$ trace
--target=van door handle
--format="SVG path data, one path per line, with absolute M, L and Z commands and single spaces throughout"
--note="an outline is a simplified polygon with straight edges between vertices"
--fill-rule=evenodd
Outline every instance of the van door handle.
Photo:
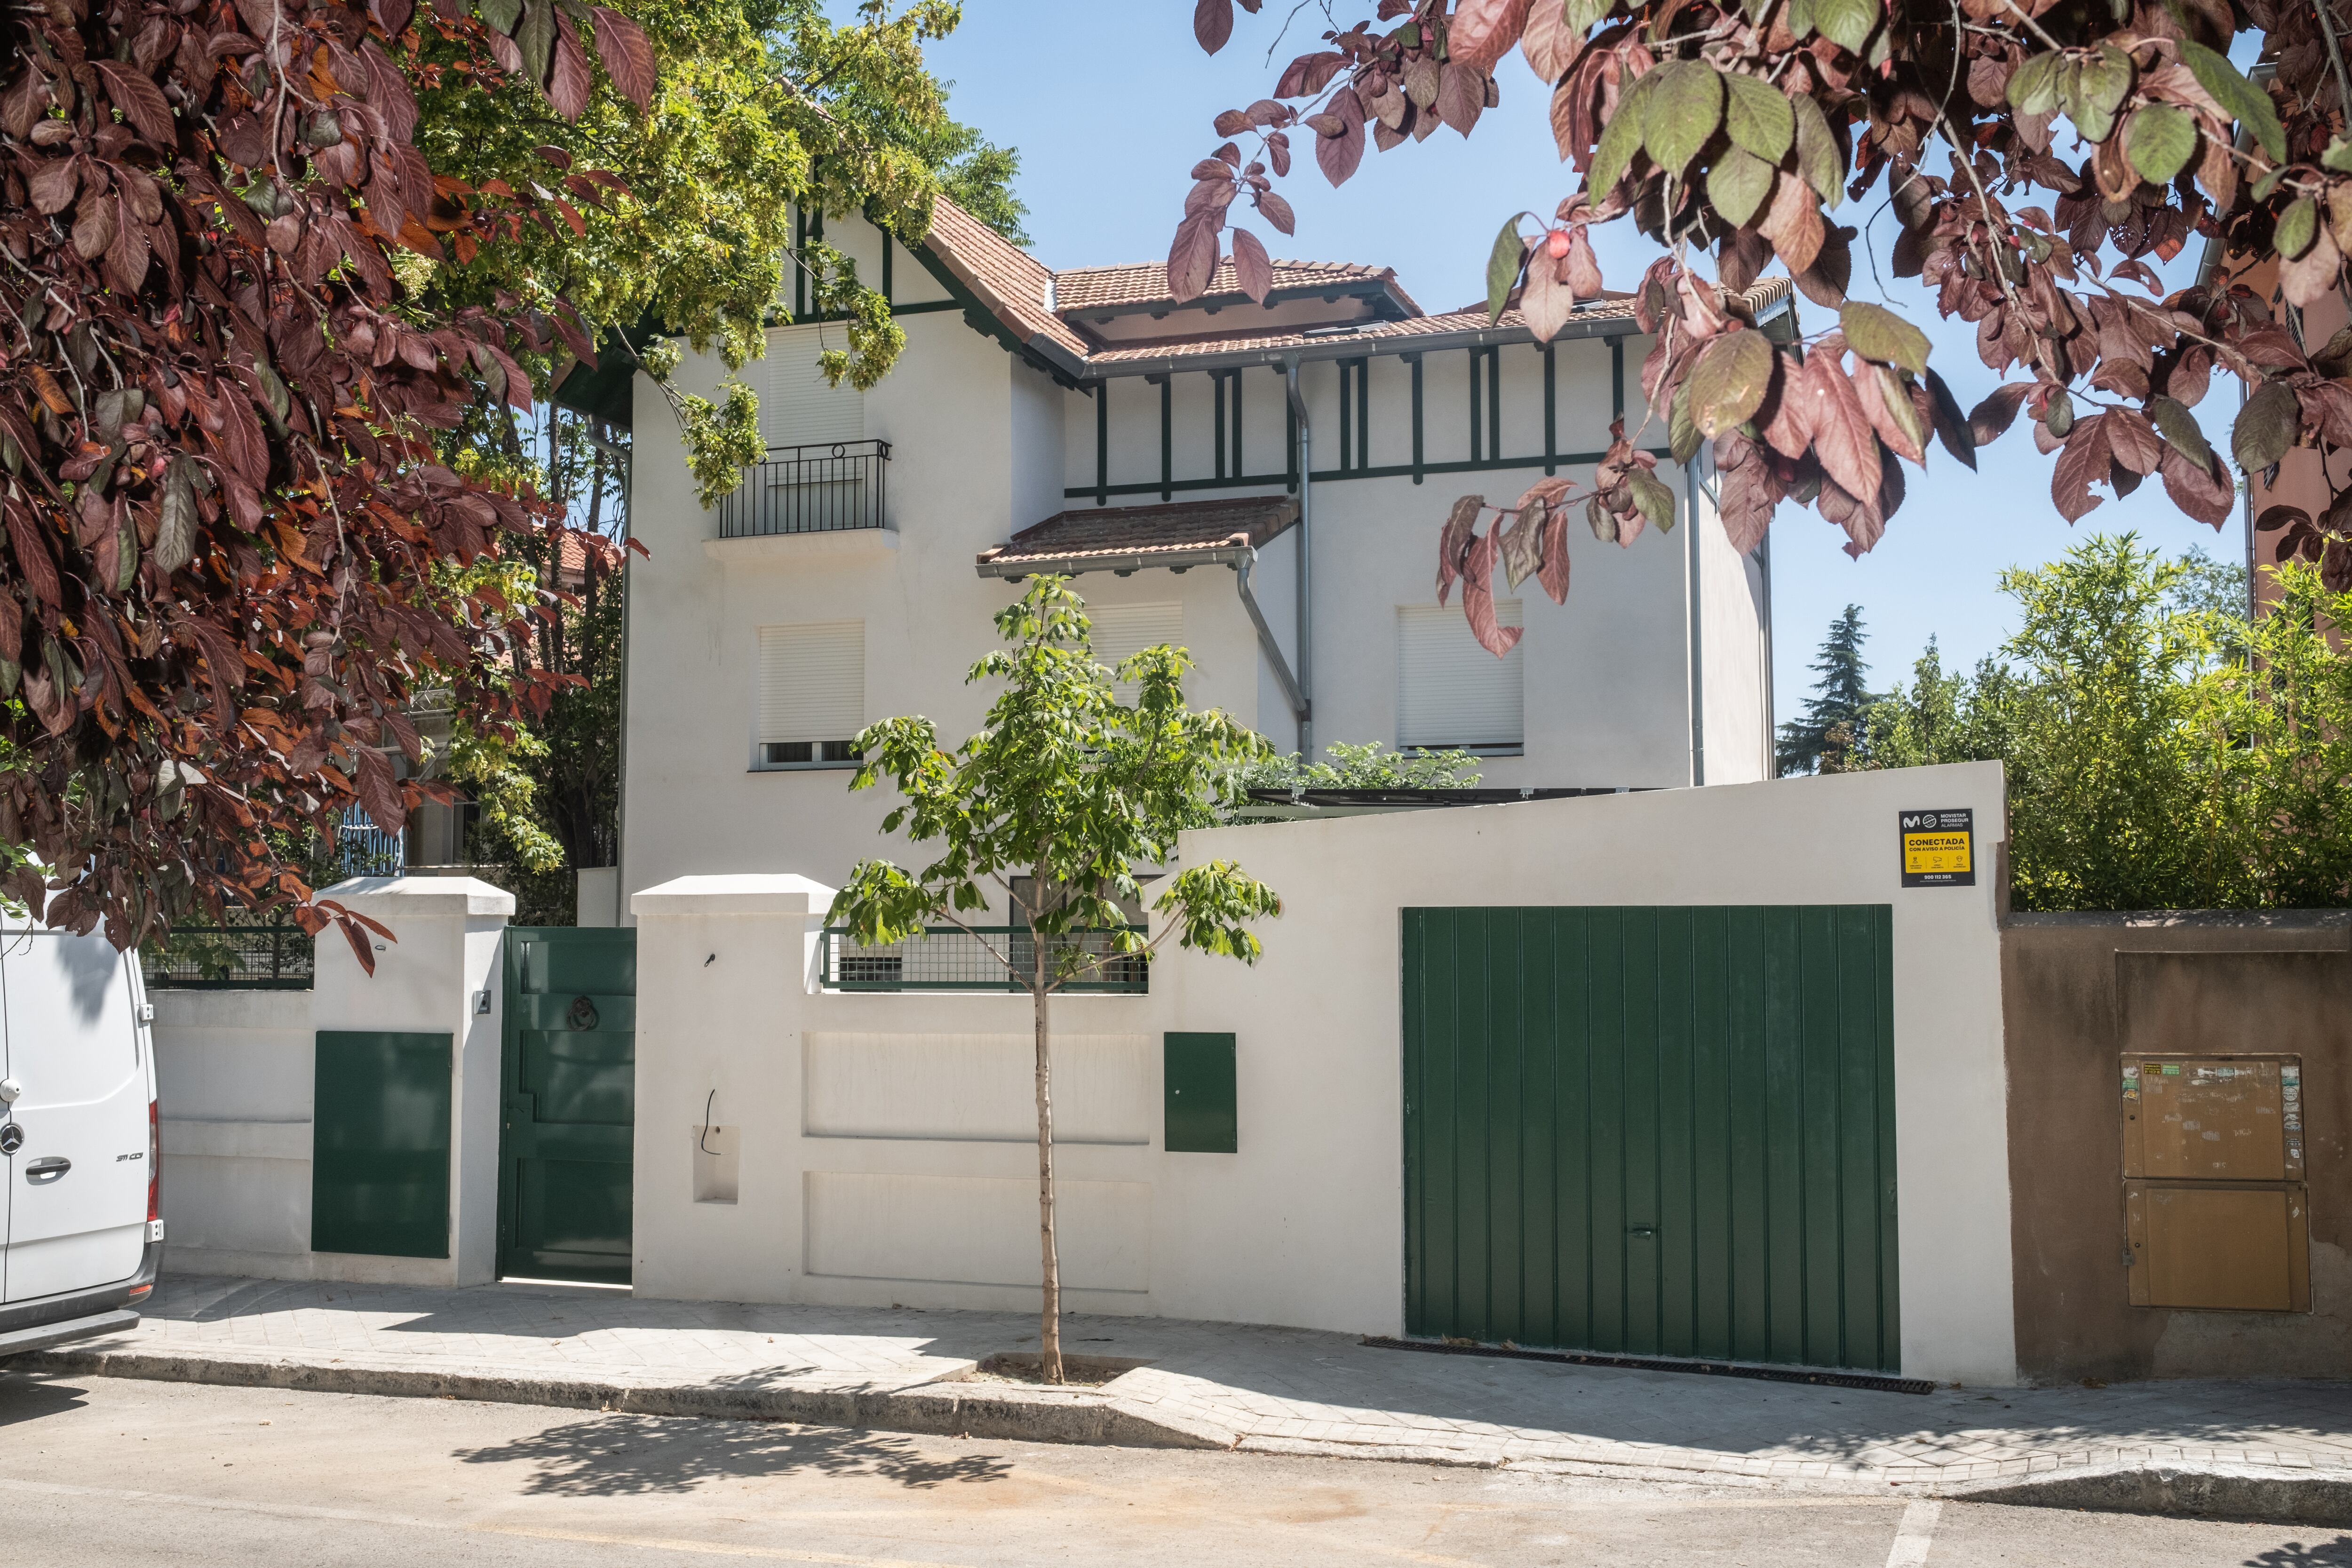
M 65 1157 L 50 1156 L 31 1162 L 26 1168 L 26 1178 L 30 1184 L 42 1184 L 51 1183 L 62 1177 L 70 1169 L 71 1162 Z

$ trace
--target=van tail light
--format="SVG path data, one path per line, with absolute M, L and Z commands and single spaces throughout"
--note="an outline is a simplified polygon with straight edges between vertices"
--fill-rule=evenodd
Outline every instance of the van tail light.
M 162 1218 L 160 1211 L 160 1125 L 158 1101 L 150 1100 L 150 1139 L 148 1153 L 149 1172 L 147 1219 L 152 1232 Z
M 160 1210 L 160 1124 L 158 1102 L 151 1099 L 149 1120 L 149 1145 L 147 1155 L 149 1172 L 146 1238 L 149 1243 L 160 1242 L 163 1237 L 163 1226 Z M 150 1280 L 134 1285 L 128 1293 L 131 1300 L 137 1301 L 152 1292 L 153 1282 Z

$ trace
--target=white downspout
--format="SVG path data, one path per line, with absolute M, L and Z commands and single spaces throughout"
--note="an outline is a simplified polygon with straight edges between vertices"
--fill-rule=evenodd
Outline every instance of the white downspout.
M 1297 426 L 1299 459 L 1299 506 L 1297 582 L 1297 682 L 1299 693 L 1298 751 L 1303 762 L 1314 761 L 1312 710 L 1313 671 L 1312 656 L 1312 450 L 1311 422 L 1299 383 L 1299 359 L 1294 353 L 1284 360 L 1286 395 Z
M 1685 485 L 1687 576 L 1686 610 L 1689 620 L 1689 658 L 1688 699 L 1690 712 L 1690 784 L 1697 787 L 1706 784 L 1705 755 L 1701 558 L 1696 455 L 1684 465 Z

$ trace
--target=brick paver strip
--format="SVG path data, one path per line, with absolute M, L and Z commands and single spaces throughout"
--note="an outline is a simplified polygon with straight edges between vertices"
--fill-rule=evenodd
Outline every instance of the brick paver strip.
M 160 1284 L 134 1331 L 20 1361 L 46 1370 L 331 1387 L 374 1379 L 386 1392 L 442 1389 L 560 1405 L 624 1397 L 635 1408 L 741 1415 L 749 1399 L 786 1418 L 1097 1441 L 1168 1441 L 1269 1451 L 1643 1474 L 1810 1478 L 1845 1487 L 1932 1486 L 2159 1459 L 2275 1467 L 2352 1479 L 2352 1384 L 2284 1380 L 2150 1382 L 2097 1389 L 1942 1389 L 1922 1395 L 1555 1363 L 1434 1356 L 1367 1347 L 1351 1335 L 1139 1317 L 1071 1317 L 1064 1331 L 1068 1353 L 1135 1357 L 1150 1363 L 1094 1391 L 1044 1391 L 966 1378 L 986 1355 L 1034 1347 L 1034 1315 L 648 1300 L 614 1292 L 508 1285 L 457 1289 L 173 1277 Z M 1040 1410 L 1060 1426 L 1032 1433 Z

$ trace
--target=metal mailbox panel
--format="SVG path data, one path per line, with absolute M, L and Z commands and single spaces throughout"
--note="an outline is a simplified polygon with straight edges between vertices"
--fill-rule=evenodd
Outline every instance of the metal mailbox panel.
M 2295 1057 L 2159 1057 L 2129 1055 L 2122 1058 L 2125 1176 L 2154 1179 L 2271 1182 L 2301 1180 L 2305 1173 L 2300 1058 Z
M 1164 1037 L 1164 1148 L 1170 1152 L 1234 1153 L 1237 1150 L 1236 1037 L 1230 1033 L 1168 1033 Z
M 2306 1197 L 2302 1185 L 2134 1181 L 2126 1184 L 2126 1216 L 2134 1265 L 2129 1271 L 2132 1305 L 2145 1307 L 2275 1311 L 2310 1311 Z

